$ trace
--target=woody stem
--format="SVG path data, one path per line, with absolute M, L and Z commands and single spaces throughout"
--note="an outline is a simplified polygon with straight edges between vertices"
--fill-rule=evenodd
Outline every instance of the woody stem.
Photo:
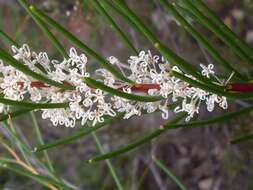
M 252 92 L 253 90 L 253 83 L 230 83 L 232 84 L 228 84 L 226 87 L 227 90 L 233 92 Z M 128 85 L 118 88 L 119 90 L 123 90 L 123 88 L 127 87 L 131 89 L 134 92 L 143 92 L 147 93 L 149 89 L 150 90 L 153 89 L 160 90 L 160 85 L 158 84 L 134 84 L 136 85 L 126 86 Z M 32 81 L 30 85 L 31 87 L 42 88 L 48 88 L 49 86 L 39 81 Z M 23 82 L 18 82 L 18 85 L 22 87 L 21 88 L 25 85 L 24 84 Z M 65 84 L 70 85 L 72 85 L 66 82 L 65 83 Z

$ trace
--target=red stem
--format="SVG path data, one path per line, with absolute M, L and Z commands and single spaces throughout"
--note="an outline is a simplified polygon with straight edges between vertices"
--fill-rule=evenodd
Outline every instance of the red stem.
M 31 81 L 30 87 L 35 87 L 40 89 L 43 88 L 48 88 L 49 86 L 48 85 L 43 83 L 39 81 L 33 81 L 32 83 Z M 18 86 L 20 86 L 22 89 L 24 86 L 24 82 L 17 82 Z M 67 85 L 71 85 L 71 84 L 67 82 L 63 82 L 63 84 Z
M 226 88 L 228 91 L 239 92 L 253 92 L 253 83 L 233 83 L 228 85 L 227 84 Z M 158 84 L 135 84 L 137 85 L 129 86 L 124 86 L 118 89 L 121 90 L 125 87 L 130 87 L 132 91 L 137 92 L 143 92 L 147 93 L 149 91 L 147 90 L 153 89 L 160 90 L 160 85 Z M 32 83 L 31 81 L 31 87 L 42 88 L 48 88 L 49 86 L 41 82 L 37 81 L 33 81 Z M 18 82 L 18 85 L 20 85 L 22 89 L 24 83 L 22 82 Z M 70 83 L 64 82 L 64 84 L 68 85 L 72 85 Z
M 139 92 L 149 92 L 147 91 L 151 89 L 155 89 L 159 90 L 160 89 L 160 85 L 158 84 L 137 84 L 135 85 L 134 85 L 130 87 L 132 91 Z M 32 83 L 31 81 L 31 87 L 35 87 L 40 89 L 41 88 L 48 88 L 49 86 L 41 82 L 37 81 L 33 81 Z M 23 88 L 24 83 L 22 82 L 18 82 L 18 85 L 22 87 L 20 88 Z M 70 83 L 64 82 L 64 84 L 68 85 L 72 85 Z M 121 90 L 125 87 L 129 87 L 127 86 L 125 86 L 118 89 Z
M 32 87 L 41 88 L 45 88 L 49 87 L 49 86 L 41 82 L 37 81 L 32 81 L 34 82 L 31 82 L 30 86 Z M 19 87 L 20 86 L 22 89 L 24 87 L 24 83 L 22 82 L 19 82 L 17 83 Z
M 227 87 L 225 87 L 229 90 L 227 91 L 242 92 L 252 92 L 253 90 L 253 83 L 235 83 L 227 85 Z
M 149 91 L 147 90 L 154 89 L 160 90 L 160 85 L 158 84 L 134 84 L 136 85 L 128 86 L 128 85 L 118 88 L 118 90 L 123 90 L 123 88 L 130 88 L 132 91 L 137 92 L 143 92 L 147 93 Z
M 160 85 L 158 84 L 138 84 L 131 87 L 132 92 L 133 91 L 138 92 L 146 92 L 147 94 L 148 90 L 153 89 L 160 90 Z

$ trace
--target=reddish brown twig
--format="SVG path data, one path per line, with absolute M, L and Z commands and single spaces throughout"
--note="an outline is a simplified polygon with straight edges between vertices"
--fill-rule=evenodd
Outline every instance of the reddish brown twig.
M 148 90 L 154 89 L 159 90 L 160 90 L 160 85 L 158 84 L 139 84 L 131 86 L 131 90 L 135 92 L 146 92 L 147 94 Z
M 253 90 L 253 83 L 233 83 L 226 86 L 226 87 L 228 91 L 239 92 L 252 92 Z
M 41 82 L 37 81 L 33 81 L 32 83 L 31 81 L 30 87 L 35 87 L 40 89 L 41 88 L 48 88 L 49 86 Z M 23 88 L 24 87 L 24 83 L 22 82 L 18 82 L 17 85 L 21 87 L 19 88 Z
M 155 89 L 159 90 L 160 89 L 160 85 L 158 84 L 134 84 L 136 85 L 128 86 L 124 86 L 117 89 L 122 90 L 124 89 L 122 88 L 130 87 L 132 91 L 137 92 L 149 92 L 147 91 L 151 89 Z M 44 88 L 48 88 L 49 86 L 39 81 L 33 81 L 30 86 L 33 87 L 40 88 L 38 89 Z M 18 82 L 18 84 L 22 89 L 24 85 L 24 83 L 22 82 Z M 70 83 L 66 82 L 64 82 L 64 84 L 68 85 L 72 85 Z
M 226 86 L 226 88 L 228 91 L 239 92 L 253 92 L 253 83 L 231 83 Z M 127 88 L 128 87 L 134 92 L 142 92 L 146 93 L 149 91 L 147 90 L 153 89 L 160 90 L 160 85 L 158 84 L 134 84 L 136 85 L 128 86 L 124 86 L 117 89 L 119 90 L 123 90 L 123 88 Z M 41 82 L 37 81 L 33 81 L 32 83 L 31 81 L 31 87 L 35 87 L 40 89 L 43 88 L 48 88 L 49 86 Z M 18 82 L 18 85 L 22 88 L 24 84 L 23 82 Z M 64 84 L 68 85 L 72 85 L 70 83 L 66 82 L 64 82 Z
M 43 88 L 48 88 L 49 86 L 48 85 L 43 83 L 39 81 L 33 81 L 32 83 L 31 81 L 30 87 L 35 87 L 40 89 Z M 24 82 L 20 82 L 16 83 L 22 88 L 24 87 Z M 71 86 L 71 84 L 67 82 L 63 82 L 63 84 Z

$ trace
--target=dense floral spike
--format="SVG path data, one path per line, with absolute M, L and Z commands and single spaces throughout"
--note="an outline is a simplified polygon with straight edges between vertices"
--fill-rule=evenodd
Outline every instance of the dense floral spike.
M 163 97 L 163 99 L 156 102 L 142 102 L 125 99 L 87 85 L 82 79 L 91 75 L 86 71 L 87 58 L 84 54 L 78 55 L 75 49 L 71 48 L 69 54 L 69 58 L 62 61 L 54 60 L 50 60 L 46 52 L 37 53 L 30 50 L 29 46 L 25 44 L 20 48 L 13 46 L 12 49 L 14 54 L 13 57 L 20 61 L 34 71 L 58 82 L 74 86 L 76 90 L 64 90 L 44 84 L 30 77 L 25 75 L 11 66 L 6 66 L 0 59 L 0 88 L 5 98 L 20 101 L 27 99 L 37 103 L 58 103 L 69 102 L 69 107 L 65 108 L 51 109 L 42 109 L 42 119 L 50 119 L 54 126 L 63 125 L 67 127 L 75 127 L 76 120 L 80 120 L 83 126 L 89 120 L 94 125 L 99 122 L 104 122 L 104 116 L 116 116 L 116 112 L 123 112 L 125 119 L 129 118 L 134 115 L 141 115 L 142 111 L 146 111 L 149 113 L 160 110 L 164 119 L 169 118 L 169 105 L 173 102 L 179 102 L 179 105 L 175 108 L 174 112 L 187 112 L 186 121 L 189 121 L 194 115 L 199 113 L 200 105 L 203 103 L 207 105 L 207 110 L 212 112 L 216 103 L 225 110 L 227 107 L 227 102 L 226 98 L 194 87 L 183 81 L 170 75 L 170 71 L 173 70 L 185 74 L 177 67 L 170 67 L 169 63 L 162 57 L 152 55 L 150 51 L 147 52 L 141 51 L 138 56 L 131 56 L 126 64 L 121 63 L 116 57 L 111 56 L 107 59 L 111 64 L 118 68 L 131 80 L 137 82 L 132 86 L 115 78 L 111 73 L 104 69 L 98 69 L 95 73 L 102 82 L 109 87 L 129 93 L 138 94 L 143 94 Z M 223 85 L 221 81 L 216 77 L 213 69 L 213 65 L 206 66 L 201 63 L 202 75 L 208 78 L 212 76 L 218 80 L 213 83 Z M 0 110 L 2 113 L 5 108 L 1 103 Z M 39 69 L 41 66 L 46 73 Z M 196 80 L 193 76 L 185 75 Z

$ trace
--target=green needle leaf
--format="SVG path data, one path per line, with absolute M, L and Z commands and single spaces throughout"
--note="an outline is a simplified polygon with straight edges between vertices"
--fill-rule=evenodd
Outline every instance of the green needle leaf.
M 161 4 L 165 7 L 166 10 L 172 14 L 185 30 L 189 32 L 197 41 L 205 47 L 205 48 L 215 60 L 221 64 L 222 64 L 222 66 L 230 72 L 234 72 L 236 76 L 242 80 L 248 80 L 247 77 L 244 76 L 237 71 L 224 59 L 221 56 L 209 42 L 197 31 L 183 18 L 174 7 L 175 6 L 174 2 L 173 4 L 168 3 L 168 1 L 166 0 L 160 0 Z
M 113 12 L 124 18 L 130 26 L 140 33 L 142 33 L 136 25 L 129 19 L 127 15 L 126 15 L 114 6 L 114 5 L 111 1 L 105 0 L 101 0 L 101 4 L 102 2 L 103 6 L 107 7 L 105 8 L 111 11 L 108 12 Z
M 94 131 L 95 131 L 117 120 L 118 120 L 122 119 L 125 113 L 120 113 L 115 117 L 107 117 L 103 123 L 99 123 L 94 126 L 86 128 L 79 129 L 78 131 L 73 134 L 63 138 L 59 139 L 47 144 L 45 144 L 41 146 L 36 147 L 36 151 L 39 152 L 43 150 L 44 150 L 56 147 L 60 145 L 70 144 L 71 143 L 81 138 L 82 137 L 87 135 Z M 175 103 L 168 106 L 172 109 L 173 109 L 178 105 Z M 145 112 L 144 114 L 146 114 Z
M 123 190 L 123 186 L 122 186 L 118 177 L 116 174 L 115 170 L 111 162 L 109 161 L 111 160 L 106 160 L 106 163 L 114 180 L 117 186 L 117 189 L 119 190 Z M 105 153 L 104 152 L 103 146 L 102 145 L 95 132 L 92 132 L 92 135 L 94 139 L 101 154 Z
M 245 52 L 242 50 L 238 44 L 238 40 L 235 40 L 233 36 L 232 39 L 230 35 L 228 35 L 221 30 L 220 27 L 211 20 L 201 13 L 201 11 L 199 11 L 191 1 L 192 0 L 182 0 L 181 2 L 196 16 L 203 26 L 204 26 L 210 30 L 225 43 L 239 56 L 250 65 L 253 66 L 253 61 L 251 57 Z
M 48 177 L 40 175 L 34 174 L 18 167 L 14 166 L 13 162 L 8 161 L 7 159 L 1 158 L 0 159 L 0 167 L 5 168 L 22 176 L 24 176 L 34 180 L 43 185 L 47 187 L 48 187 L 49 184 L 54 185 L 58 187 L 60 187 L 67 190 L 72 190 L 72 188 L 68 187 L 64 184 L 54 180 Z
M 94 59 L 98 61 L 99 64 L 110 72 L 116 77 L 119 79 L 128 83 L 134 83 L 123 75 L 119 70 L 114 68 L 111 64 L 94 51 L 87 46 L 79 40 L 72 34 L 65 29 L 64 27 L 59 24 L 54 20 L 35 7 L 34 6 L 30 6 L 30 11 L 35 15 L 45 22 L 50 25 L 57 31 L 67 39 L 82 50 L 83 51 L 89 56 L 94 58 Z
M 237 144 L 246 142 L 253 139 L 253 133 L 249 133 L 251 134 L 247 134 L 234 139 L 229 142 L 232 144 Z
M 36 166 L 48 172 L 48 176 L 57 181 L 62 181 L 56 177 L 56 174 L 51 172 L 46 166 L 30 149 L 28 142 L 24 142 L 22 139 L 22 133 L 21 131 L 19 132 L 17 132 L 15 126 L 10 126 L 6 120 L 4 123 L 5 129 L 3 130 L 6 130 L 10 136 L 10 139 L 13 144 L 17 145 L 18 150 L 20 151 L 22 155 L 25 159 L 26 163 L 30 165 L 28 166 L 32 166 L 31 161 L 31 160 L 36 163 Z M 12 118 L 10 117 L 7 119 L 11 120 Z
M 226 91 L 225 87 L 221 86 L 218 88 L 211 87 L 207 85 L 196 80 L 194 80 L 182 74 L 175 71 L 172 71 L 171 74 L 177 78 L 178 78 L 190 84 L 195 87 L 202 89 L 206 91 L 211 92 L 215 94 L 227 97 L 231 99 L 252 99 L 253 97 L 253 93 L 236 93 L 230 92 L 232 93 L 226 92 Z
M 161 53 L 171 64 L 177 65 L 181 69 L 187 73 L 191 74 L 199 80 L 204 82 L 209 83 L 210 86 L 214 86 L 211 82 L 210 84 L 210 79 L 204 77 L 199 73 L 198 69 L 193 66 L 187 62 L 187 61 L 175 54 L 172 50 L 168 48 L 159 41 L 156 37 L 148 28 L 138 17 L 134 12 L 129 9 L 123 1 L 119 0 L 113 0 L 115 7 L 125 15 L 126 15 L 128 19 L 126 19 L 126 21 L 131 20 L 131 23 L 134 23 L 136 26 L 146 37 Z
M 64 57 L 67 58 L 69 57 L 67 53 L 62 45 L 58 40 L 50 31 L 40 18 L 38 17 L 30 11 L 28 3 L 27 4 L 26 0 L 18 0 L 19 2 L 30 15 L 36 23 L 41 29 L 48 37 L 53 44 Z
M 43 140 L 39 125 L 35 114 L 32 110 L 30 113 L 33 123 L 33 126 L 35 130 L 35 132 L 37 136 L 38 140 L 41 146 L 42 145 L 44 144 L 44 140 Z M 47 164 L 47 165 L 49 169 L 52 173 L 55 173 L 54 166 L 53 168 L 52 162 L 46 150 L 44 152 L 43 150 L 44 156 L 45 160 L 46 158 Z
M 103 84 L 103 83 L 90 78 L 83 78 L 83 81 L 88 85 L 92 87 L 93 87 L 97 88 L 114 95 L 127 99 L 136 101 L 147 102 L 153 102 L 162 100 L 162 97 L 156 96 L 142 96 L 133 94 L 129 94 L 116 89 L 110 87 Z
M 252 54 L 253 49 L 244 41 L 236 34 L 225 24 L 223 22 L 216 14 L 215 12 L 208 8 L 206 4 L 201 0 L 196 0 L 196 3 L 199 8 L 203 10 L 201 11 L 204 12 L 213 22 L 217 24 L 218 27 L 236 43 L 238 44 L 238 45 L 243 51 L 251 56 Z
M 0 38 L 2 38 L 4 42 L 5 42 L 10 46 L 14 45 L 14 46 L 19 48 L 21 46 L 17 43 L 10 37 L 5 33 L 2 31 L 1 30 L 0 32 Z M 44 73 L 46 74 L 47 73 L 45 69 L 42 65 L 36 63 L 35 66 L 39 69 Z M 2 32 L 2 36 L 1 33 L 1 31 Z
M 163 130 L 159 129 L 154 132 L 139 138 L 139 139 L 131 143 L 126 146 L 114 151 L 89 159 L 88 162 L 91 163 L 107 159 L 118 156 L 122 154 L 130 151 L 136 148 L 137 148 L 142 145 L 149 142 L 153 139 L 158 136 L 162 133 L 163 133 Z M 168 123 L 172 123 L 171 124 L 179 122 L 182 118 L 186 116 L 186 114 L 180 114 L 177 116 Z
M 20 109 L 22 110 L 18 110 L 4 115 L 0 115 L 0 121 L 4 121 L 10 118 L 14 118 L 27 113 L 31 111 L 33 109 Z
M 105 120 L 103 123 L 99 123 L 95 125 L 96 126 L 82 128 L 80 129 L 76 132 L 72 134 L 67 136 L 68 137 L 61 138 L 50 143 L 39 146 L 35 148 L 36 150 L 36 152 L 40 152 L 40 151 L 52 148 L 54 148 L 60 145 L 63 145 L 73 143 L 71 142 L 76 141 L 81 138 L 91 133 L 92 132 L 97 130 L 109 124 L 114 121 L 122 118 L 124 114 L 125 113 L 121 113 L 114 117 L 110 117 L 106 119 Z
M 50 79 L 46 77 L 31 70 L 30 69 L 29 67 L 21 63 L 11 56 L 6 52 L 2 49 L 0 47 L 0 59 L 7 63 L 13 67 L 27 75 L 31 76 L 31 77 L 40 81 L 46 84 L 60 88 L 66 90 L 73 90 L 76 89 L 72 86 L 63 84 Z
M 91 163 L 107 159 L 118 156 L 139 147 L 141 145 L 149 142 L 155 138 L 168 130 L 179 128 L 185 128 L 187 129 L 197 127 L 204 127 L 211 124 L 217 123 L 221 123 L 234 118 L 250 112 L 253 110 L 253 106 L 250 106 L 246 108 L 242 108 L 241 110 L 233 112 L 228 113 L 221 116 L 210 119 L 207 119 L 199 121 L 195 121 L 187 123 L 181 124 L 177 124 L 171 121 L 166 124 L 153 132 L 138 139 L 132 143 L 129 144 L 117 150 L 98 156 L 94 157 L 87 161 Z M 182 120 L 182 116 L 181 114 L 181 118 Z M 174 119 L 178 119 L 180 118 L 176 118 Z
M 64 108 L 68 107 L 69 102 L 63 103 L 35 103 L 22 101 L 18 101 L 7 99 L 0 97 L 0 103 L 13 106 L 18 107 L 29 109 L 49 109 L 60 108 Z
M 92 0 L 90 1 L 97 10 L 110 25 L 111 27 L 119 37 L 122 41 L 123 42 L 125 43 L 128 48 L 134 52 L 134 54 L 138 54 L 138 51 L 134 46 L 127 36 L 120 28 L 108 13 L 110 11 L 106 11 L 106 6 L 103 7 L 104 4 L 106 4 L 102 1 L 94 0 Z
M 182 180 L 177 177 L 169 168 L 164 165 L 164 163 L 163 163 L 154 156 L 152 156 L 152 159 L 159 168 L 164 171 L 171 180 L 177 184 L 177 185 L 180 189 L 181 190 L 188 190 L 188 188 L 183 184 Z
M 19 47 L 19 45 L 10 37 L 4 32 L 1 30 L 0 31 L 0 38 L 1 38 L 7 42 L 8 43 L 12 45 L 16 45 L 14 46 Z
M 164 130 L 167 130 L 179 128 L 186 128 L 186 129 L 190 128 L 201 127 L 205 127 L 205 125 L 208 125 L 216 123 L 221 123 L 235 118 L 240 116 L 251 112 L 252 110 L 253 112 L 253 106 L 248 106 L 250 107 L 243 108 L 238 111 L 236 111 L 224 114 L 224 115 L 216 117 L 210 119 L 206 119 L 198 121 L 193 121 L 188 123 L 172 125 L 170 124 L 169 123 L 164 125 Z

